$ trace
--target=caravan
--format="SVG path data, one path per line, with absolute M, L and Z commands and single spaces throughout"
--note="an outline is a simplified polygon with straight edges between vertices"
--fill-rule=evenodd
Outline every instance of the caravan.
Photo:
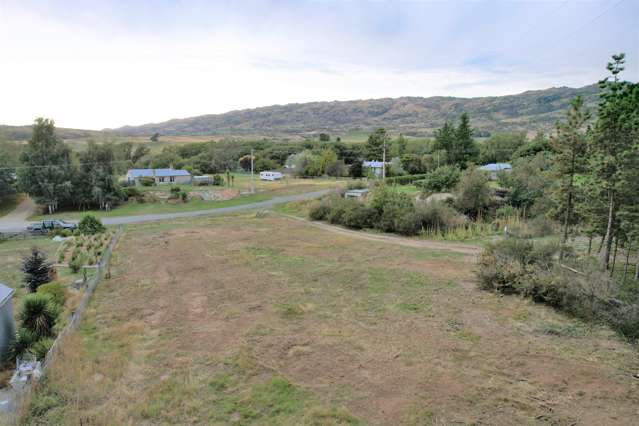
M 279 180 L 283 178 L 283 174 L 281 172 L 273 171 L 263 171 L 261 172 L 260 173 L 260 178 L 261 180 L 270 181 L 274 181 Z

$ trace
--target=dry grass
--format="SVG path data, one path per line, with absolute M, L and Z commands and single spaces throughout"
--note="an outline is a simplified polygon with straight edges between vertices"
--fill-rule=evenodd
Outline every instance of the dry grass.
M 591 328 L 524 300 L 480 292 L 471 281 L 472 257 L 361 240 L 271 215 L 245 215 L 149 224 L 129 228 L 114 253 L 113 278 L 101 284 L 78 334 L 71 338 L 34 399 L 27 423 L 66 424 L 351 424 L 359 422 L 366 424 L 634 424 L 639 396 L 636 351 L 604 328 Z

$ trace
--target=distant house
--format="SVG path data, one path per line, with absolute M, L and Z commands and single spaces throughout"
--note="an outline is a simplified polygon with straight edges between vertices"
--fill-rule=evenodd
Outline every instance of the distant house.
M 488 172 L 491 180 L 497 180 L 498 174 L 500 171 L 508 172 L 512 171 L 512 166 L 508 163 L 490 163 L 478 168 L 483 171 Z
M 13 289 L 1 283 L 0 284 L 0 358 L 3 358 L 8 348 L 9 344 L 15 333 L 12 302 L 12 298 L 14 291 Z
M 384 164 L 382 161 L 363 161 L 362 166 L 363 168 L 371 170 L 375 176 L 381 177 Z M 390 163 L 387 162 L 386 165 L 388 166 Z
M 260 172 L 260 178 L 261 180 L 272 181 L 279 180 L 283 178 L 283 174 L 281 172 L 273 171 L 264 171 Z
M 141 178 L 153 178 L 156 184 L 189 184 L 191 181 L 191 174 L 185 170 L 177 170 L 170 168 L 164 168 L 162 169 L 131 169 L 126 173 L 126 180 L 131 184 L 138 184 Z

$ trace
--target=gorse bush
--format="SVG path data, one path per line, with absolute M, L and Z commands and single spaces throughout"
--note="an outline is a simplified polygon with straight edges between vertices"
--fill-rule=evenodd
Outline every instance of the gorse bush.
M 92 235 L 104 232 L 106 229 L 100 220 L 100 219 L 93 215 L 84 215 L 78 224 L 78 232 L 82 235 Z

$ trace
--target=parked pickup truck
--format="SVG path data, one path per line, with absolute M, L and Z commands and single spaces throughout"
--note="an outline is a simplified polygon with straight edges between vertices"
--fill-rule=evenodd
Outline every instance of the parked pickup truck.
M 58 229 L 63 229 L 74 230 L 78 227 L 76 224 L 68 222 L 61 220 L 53 219 L 55 220 L 45 220 L 31 224 L 27 228 L 28 231 L 34 233 L 46 233 L 51 230 Z

